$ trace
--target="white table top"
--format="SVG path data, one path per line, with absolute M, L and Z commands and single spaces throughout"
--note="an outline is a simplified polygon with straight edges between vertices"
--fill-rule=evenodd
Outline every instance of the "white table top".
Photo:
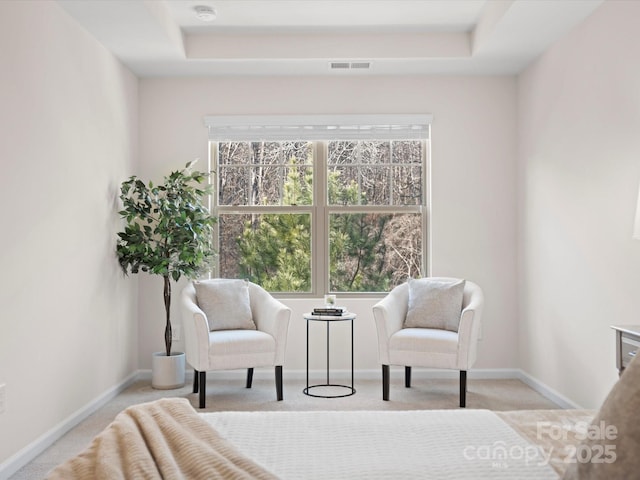
M 358 316 L 354 313 L 348 312 L 344 312 L 341 316 L 329 315 L 315 315 L 311 312 L 303 313 L 303 318 L 306 320 L 334 321 L 354 320 Z

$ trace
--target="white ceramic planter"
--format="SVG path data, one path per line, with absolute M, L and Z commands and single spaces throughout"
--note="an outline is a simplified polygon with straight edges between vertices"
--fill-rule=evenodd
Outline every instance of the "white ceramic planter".
M 174 352 L 168 357 L 165 352 L 154 352 L 152 359 L 152 387 L 155 389 L 174 389 L 183 387 L 185 384 L 185 361 L 186 355 L 182 352 Z

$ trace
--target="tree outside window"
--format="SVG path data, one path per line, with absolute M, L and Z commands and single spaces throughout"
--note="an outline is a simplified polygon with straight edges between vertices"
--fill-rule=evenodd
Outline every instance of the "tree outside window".
M 229 278 L 247 278 L 275 293 L 384 292 L 412 277 L 422 276 L 425 268 L 426 198 L 426 174 L 427 140 L 350 141 L 324 142 L 212 142 L 212 156 L 218 180 L 214 209 L 218 218 L 218 276 Z

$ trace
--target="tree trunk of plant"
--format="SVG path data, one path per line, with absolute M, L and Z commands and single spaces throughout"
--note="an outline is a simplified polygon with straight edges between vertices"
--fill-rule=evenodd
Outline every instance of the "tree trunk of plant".
M 171 292 L 170 278 L 169 276 L 164 276 L 164 300 L 166 315 L 165 340 L 166 352 L 167 356 L 171 356 L 172 338 L 172 329 L 170 319 Z

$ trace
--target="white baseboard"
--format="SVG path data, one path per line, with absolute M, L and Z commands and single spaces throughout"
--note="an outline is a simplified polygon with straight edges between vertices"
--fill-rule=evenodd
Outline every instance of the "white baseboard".
M 555 403 L 562 409 L 578 409 L 582 407 L 534 377 L 520 369 L 514 368 L 496 369 L 473 369 L 468 371 L 468 379 L 516 379 L 522 381 L 538 393 Z M 412 368 L 412 375 L 414 379 L 459 379 L 459 372 L 454 370 L 416 368 Z M 223 380 L 237 380 L 245 377 L 247 371 L 242 370 L 231 370 L 208 372 L 208 378 L 217 378 Z M 354 372 L 355 380 L 374 380 L 381 379 L 381 369 L 361 369 Z M 296 369 L 286 369 L 284 373 L 285 379 L 302 381 L 306 380 L 306 370 Z M 331 377 L 343 381 L 350 378 L 351 370 L 345 369 L 336 369 L 330 371 Z M 273 376 L 273 367 L 255 368 L 254 379 Z M 309 375 L 311 379 L 323 378 L 326 374 L 326 370 L 320 369 L 309 370 Z M 392 378 L 404 375 L 404 366 L 390 366 Z M 141 370 L 137 378 L 151 380 L 151 370 Z M 193 373 L 190 369 L 187 373 L 187 382 L 193 381 Z
M 133 383 L 138 377 L 138 372 L 134 372 L 119 384 L 113 387 L 73 414 L 42 435 L 37 439 L 0 464 L 0 480 L 6 480 L 48 448 L 60 438 L 69 431 L 102 407 Z
M 468 372 L 468 379 L 520 379 L 521 371 L 517 369 L 475 369 Z M 412 377 L 416 379 L 422 378 L 427 379 L 459 379 L 459 374 L 457 370 L 434 369 L 424 369 L 416 367 L 412 369 Z M 363 369 L 354 371 L 356 380 L 381 380 L 381 369 Z M 285 370 L 285 377 L 289 379 L 305 379 L 306 375 L 306 370 Z M 351 376 L 351 371 L 346 369 L 331 370 L 331 377 L 342 378 L 347 378 Z M 390 366 L 392 378 L 404 375 L 404 367 L 400 366 Z M 309 371 L 309 375 L 315 377 L 326 375 L 326 370 L 319 369 Z
M 512 368 L 510 369 L 475 369 L 468 371 L 467 379 L 516 379 L 521 381 L 543 396 L 556 404 L 560 409 L 579 409 L 584 408 L 579 405 L 521 369 Z M 459 379 L 459 372 L 454 370 L 412 368 L 412 375 L 413 379 Z M 355 379 L 370 380 L 381 379 L 381 370 L 366 369 L 368 370 L 355 370 Z M 286 372 L 286 377 L 304 380 L 307 372 L 303 370 L 291 370 Z M 351 370 L 331 370 L 332 378 L 342 379 L 350 378 Z M 404 367 L 391 366 L 391 378 L 404 375 Z M 309 373 L 310 377 L 317 378 L 327 374 L 325 370 L 311 370 Z
M 584 408 L 545 384 L 539 380 L 520 369 L 473 369 L 468 372 L 468 379 L 517 379 L 528 385 L 535 391 L 556 404 L 560 409 L 579 409 Z M 458 372 L 450 370 L 436 370 L 414 369 L 411 375 L 415 378 L 458 378 Z M 401 369 L 404 367 L 395 367 Z M 376 374 L 380 375 L 377 371 Z
M 527 373 L 521 370 L 518 370 L 519 374 L 518 378 L 543 396 L 552 401 L 564 409 L 580 409 L 584 408 L 567 397 L 563 395 Z
M 514 379 L 519 378 L 519 369 L 473 369 L 468 371 L 467 378 L 470 379 Z M 459 374 L 458 370 L 435 369 L 412 368 L 412 378 L 439 379 L 459 379 Z M 391 375 L 395 375 L 394 369 L 398 370 L 399 374 L 404 375 L 404 367 L 395 367 L 391 366 Z M 376 376 L 381 377 L 381 371 L 375 371 Z
M 468 379 L 521 379 L 522 372 L 518 369 L 475 369 L 468 372 Z M 434 369 L 424 369 L 415 367 L 412 372 L 413 378 L 438 379 L 456 379 L 460 377 L 457 370 Z M 231 379 L 237 379 L 246 377 L 246 370 L 208 371 L 208 378 Z M 356 380 L 374 380 L 381 379 L 381 369 L 357 369 L 354 373 Z M 306 376 L 306 369 L 284 369 L 284 376 L 286 380 L 304 380 Z M 255 368 L 253 379 L 273 377 L 273 367 Z M 349 378 L 352 370 L 345 369 L 331 369 L 331 377 L 342 378 Z M 326 370 L 322 369 L 309 370 L 309 376 L 314 378 L 326 376 Z M 404 366 L 390 366 L 392 375 L 404 375 Z M 151 370 L 141 370 L 138 379 L 151 379 Z M 186 371 L 187 383 L 193 379 L 193 371 Z

